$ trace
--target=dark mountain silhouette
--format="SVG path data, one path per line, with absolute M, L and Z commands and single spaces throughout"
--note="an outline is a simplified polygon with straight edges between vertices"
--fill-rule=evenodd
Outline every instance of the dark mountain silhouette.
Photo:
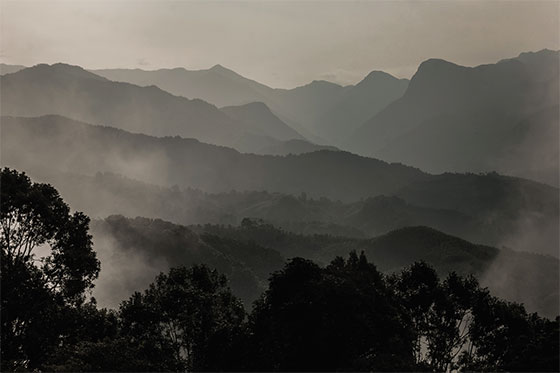
M 559 53 L 545 50 L 537 53 L 523 54 L 517 58 L 471 68 L 463 67 L 441 60 L 432 59 L 421 64 L 403 97 L 391 104 L 360 127 L 351 139 L 348 146 L 359 153 L 414 165 L 431 172 L 456 171 L 460 172 L 497 170 L 504 173 L 528 177 L 558 186 L 558 141 L 534 142 L 530 140 L 558 137 L 558 79 Z M 538 149 L 539 154 L 546 153 L 545 163 L 530 163 L 536 156 L 526 157 L 527 153 L 509 154 L 510 148 L 519 146 L 528 151 Z M 524 126 L 530 134 L 520 137 L 519 126 Z
M 56 64 L 54 65 L 40 65 L 1 77 L 2 91 L 1 103 L 3 114 L 10 115 L 32 116 L 50 114 L 58 114 L 93 123 L 113 126 L 131 131 L 161 136 L 177 136 L 192 137 L 210 143 L 234 146 L 239 145 L 241 151 L 252 151 L 263 146 L 263 139 L 275 133 L 272 127 L 282 127 L 279 123 L 264 122 L 259 126 L 254 121 L 246 124 L 221 111 L 214 106 L 198 99 L 192 100 L 172 95 L 154 86 L 141 87 L 127 83 L 114 82 L 76 66 Z M 248 119 L 252 114 L 247 114 Z M 283 128 L 288 133 L 289 129 Z
M 2 118 L 2 164 L 30 172 L 59 188 L 73 204 L 94 216 L 106 216 L 113 213 L 158 217 L 180 223 L 216 223 L 237 224 L 245 217 L 258 217 L 274 222 L 296 232 L 370 236 L 408 225 L 427 225 L 470 240 L 558 256 L 558 189 L 531 181 L 497 175 L 452 174 L 430 175 L 412 168 L 357 156 L 344 152 L 325 151 L 280 157 L 242 154 L 232 149 L 204 144 L 192 139 L 158 138 L 133 134 L 107 127 L 93 126 L 54 116 L 36 118 Z M 160 189 L 109 177 L 92 178 L 97 172 L 111 172 L 156 185 L 170 187 L 176 184 L 180 189 Z M 186 187 L 198 188 L 219 195 L 206 197 L 202 192 L 180 191 Z M 237 194 L 230 191 L 270 191 Z M 100 195 L 99 200 L 89 201 L 90 195 Z M 67 173 L 87 176 L 68 177 Z

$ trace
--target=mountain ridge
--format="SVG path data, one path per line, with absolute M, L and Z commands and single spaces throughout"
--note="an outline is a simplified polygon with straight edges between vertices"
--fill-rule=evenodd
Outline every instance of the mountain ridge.
M 4 92 L 0 98 L 4 115 L 29 116 L 56 114 L 91 123 L 109 125 L 135 132 L 158 136 L 174 136 L 193 137 L 209 143 L 232 146 L 245 143 L 245 151 L 263 147 L 259 143 L 265 137 L 270 137 L 271 133 L 255 123 L 247 124 L 221 111 L 214 105 L 197 98 L 192 100 L 171 94 L 154 85 L 141 87 L 130 83 L 112 81 L 87 71 L 80 67 L 63 64 L 47 65 L 43 64 L 2 76 L 0 81 Z M 300 138 L 297 134 L 292 133 L 291 137 Z
M 507 154 L 502 144 L 502 138 L 507 137 L 519 122 L 531 117 L 536 118 L 535 114 L 558 104 L 558 78 L 559 52 L 540 52 L 528 54 L 525 62 L 516 58 L 474 67 L 461 66 L 439 59 L 430 59 L 420 65 L 403 96 L 389 105 L 358 128 L 345 147 L 357 153 L 414 165 L 434 173 L 449 171 L 463 172 L 467 171 L 480 172 L 497 171 L 522 177 L 529 176 L 557 186 L 558 171 L 544 172 L 538 175 L 530 171 L 535 165 L 526 162 L 524 157 L 510 158 L 507 164 L 503 162 Z M 551 116 L 541 118 L 546 121 L 543 125 L 537 123 L 532 127 L 549 128 L 557 133 L 559 125 L 557 117 Z M 551 160 L 558 151 L 557 144 L 546 144 Z M 542 144 L 532 144 L 533 149 L 543 148 Z M 550 71 L 543 81 L 543 70 Z M 518 164 L 523 164 L 524 170 L 519 169 Z M 502 159 L 502 165 L 497 163 L 498 158 Z
M 411 167 L 359 156 L 347 152 L 323 150 L 297 155 L 275 156 L 244 154 L 230 148 L 205 144 L 198 141 L 172 137 L 158 138 L 111 128 L 80 123 L 62 117 L 50 116 L 37 118 L 2 118 L 0 125 L 2 132 L 2 164 L 23 170 L 38 169 L 93 175 L 99 172 L 117 173 L 144 182 L 166 187 L 195 188 L 211 193 L 226 193 L 232 191 L 263 191 L 276 192 L 294 196 L 323 197 L 342 203 L 349 203 L 381 195 L 398 197 L 418 208 L 402 206 L 396 201 L 390 202 L 387 209 L 383 204 L 369 205 L 362 218 L 351 224 L 368 229 L 383 226 L 383 216 L 389 221 L 433 221 L 440 225 L 446 220 L 459 222 L 455 229 L 466 233 L 469 229 L 468 219 L 461 224 L 462 214 L 475 217 L 481 232 L 503 232 L 492 238 L 493 242 L 513 247 L 532 246 L 543 252 L 557 252 L 559 231 L 558 188 L 522 179 L 492 174 L 449 174 L 431 175 Z M 268 211 L 286 215 L 282 211 L 291 211 L 298 217 L 301 203 L 293 198 L 273 203 Z M 436 213 L 432 210 L 455 210 L 459 215 Z

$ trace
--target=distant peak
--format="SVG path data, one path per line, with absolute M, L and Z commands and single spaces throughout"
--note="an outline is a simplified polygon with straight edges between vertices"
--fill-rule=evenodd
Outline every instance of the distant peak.
M 458 65 L 448 61 L 441 59 L 433 58 L 425 61 L 421 63 L 418 70 L 424 69 L 441 68 L 457 68 L 462 67 Z
M 213 66 L 208 70 L 212 71 L 221 72 L 231 72 L 233 71 L 219 64 L 217 64 Z
M 374 70 L 369 73 L 365 78 L 360 81 L 357 85 L 363 84 L 372 83 L 383 81 L 396 81 L 401 80 L 387 73 L 382 71 Z
M 437 59 L 429 59 L 421 63 L 417 71 L 413 77 L 412 76 L 412 81 L 417 81 L 422 78 L 427 79 L 439 76 L 439 77 L 444 78 L 453 75 L 459 71 L 465 70 L 469 68 L 452 63 L 442 59 Z
M 332 85 L 339 86 L 341 85 L 325 80 L 314 80 L 309 84 L 318 85 Z
M 38 64 L 32 67 L 21 70 L 19 71 L 23 74 L 31 72 L 31 73 L 48 74 L 62 74 L 74 76 L 78 76 L 84 78 L 94 79 L 99 80 L 107 80 L 100 76 L 90 72 L 77 65 L 71 65 L 64 63 L 56 63 L 51 65 L 45 64 Z
M 308 87 L 315 88 L 341 88 L 342 86 L 338 84 L 329 81 L 323 80 L 313 80 L 312 82 L 307 84 L 303 86 L 298 87 L 295 89 Z
M 398 79 L 393 76 L 385 72 L 377 70 L 373 70 L 365 77 L 368 78 L 385 77 L 389 78 Z

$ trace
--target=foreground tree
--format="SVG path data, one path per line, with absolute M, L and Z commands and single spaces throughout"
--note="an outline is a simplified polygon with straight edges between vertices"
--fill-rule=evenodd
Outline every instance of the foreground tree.
M 0 244 L 6 260 L 13 262 L 34 263 L 40 270 L 48 288 L 64 298 L 66 303 L 78 303 L 84 300 L 84 291 L 92 287 L 92 282 L 98 275 L 100 265 L 92 248 L 91 237 L 88 233 L 90 219 L 81 212 L 70 213 L 70 209 L 53 187 L 47 184 L 34 183 L 24 174 L 4 167 L 0 176 L 1 189 L 0 194 Z M 46 253 L 39 259 L 35 253 L 39 248 Z
M 325 269 L 307 260 L 297 258 L 290 261 L 283 270 L 274 274 L 270 280 L 269 289 L 256 304 L 250 319 L 251 329 L 254 335 L 255 357 L 255 370 L 306 371 L 354 371 L 358 370 L 377 371 L 396 370 L 400 371 L 413 369 L 412 337 L 403 320 L 406 316 L 374 265 L 368 262 L 363 254 L 359 257 L 352 252 L 348 260 L 337 258 Z
M 461 365 L 466 370 L 503 371 L 552 371 L 556 372 L 560 370 L 559 350 L 559 318 L 552 320 L 540 317 L 536 314 L 528 314 L 522 305 L 508 302 L 495 298 L 488 294 L 484 294 L 477 302 L 473 308 L 473 317 L 470 348 L 461 355 Z
M 181 267 L 171 269 L 168 274 L 160 274 L 155 281 L 143 294 L 136 293 L 121 305 L 120 314 L 122 321 L 122 335 L 132 345 L 138 346 L 139 351 L 151 362 L 142 370 L 184 370 L 195 371 L 221 369 L 232 369 L 226 366 L 215 366 L 223 358 L 227 358 L 228 352 L 232 347 L 229 342 L 242 326 L 245 314 L 241 301 L 234 297 L 227 285 L 227 278 L 202 265 L 189 268 Z
M 2 370 L 29 369 L 37 368 L 51 349 L 64 342 L 64 337 L 68 332 L 64 318 L 65 310 L 70 307 L 77 307 L 85 300 L 85 291 L 90 288 L 99 271 L 99 262 L 96 257 L 88 230 L 89 219 L 81 213 L 70 214 L 70 209 L 51 185 L 34 183 L 23 173 L 4 168 L 0 176 L 0 238 L 2 271 L 0 277 L 2 296 L 1 318 L 2 322 Z M 40 256 L 39 249 L 44 255 Z
M 553 322 L 535 314 L 529 315 L 522 305 L 503 301 L 490 295 L 487 289 L 481 288 L 474 276 L 463 277 L 451 272 L 442 282 L 433 268 L 423 262 L 418 262 L 389 278 L 389 282 L 410 318 L 414 339 L 415 362 L 418 369 L 433 371 L 558 371 L 559 352 L 558 347 L 558 318 Z

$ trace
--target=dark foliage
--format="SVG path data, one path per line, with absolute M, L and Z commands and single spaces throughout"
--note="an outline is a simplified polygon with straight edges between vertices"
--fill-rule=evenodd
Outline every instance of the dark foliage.
M 256 302 L 248 318 L 241 302 L 232 294 L 225 276 L 205 265 L 181 266 L 160 274 L 144 292 L 136 292 L 115 311 L 99 310 L 94 299 L 84 303 L 84 291 L 89 288 L 99 269 L 88 233 L 88 218 L 78 213 L 72 216 L 55 189 L 47 185 L 31 183 L 25 175 L 6 169 L 2 172 L 2 313 L 2 370 L 85 371 L 417 371 L 477 370 L 482 371 L 558 371 L 559 318 L 551 320 L 527 312 L 521 304 L 507 302 L 493 296 L 471 276 L 462 276 L 452 271 L 442 279 L 431 265 L 419 261 L 391 275 L 385 275 L 361 253 L 351 252 L 348 259 L 337 257 L 324 267 L 300 256 L 292 259 L 269 278 L 268 288 Z M 158 241 L 171 257 L 180 258 L 182 242 L 199 250 L 209 250 L 219 257 L 236 258 L 250 268 L 261 270 L 259 276 L 274 269 L 275 250 L 262 248 L 257 242 L 286 245 L 283 250 L 294 250 L 302 244 L 296 235 L 290 235 L 260 221 L 245 220 L 240 229 L 208 226 L 201 236 L 187 228 L 156 220 L 137 219 L 135 223 L 147 229 L 142 237 L 129 234 L 134 226 L 124 217 L 112 217 L 117 223 L 109 227 L 136 244 L 150 239 Z M 484 258 L 488 249 L 456 239 L 424 228 L 410 228 L 401 244 L 431 247 L 435 241 L 456 252 L 471 244 L 473 258 Z M 371 245 L 370 252 L 379 255 L 387 243 L 402 240 L 403 236 L 387 235 L 374 240 L 365 240 L 360 244 Z M 51 259 L 37 260 L 32 248 L 46 242 L 51 248 Z M 327 236 L 316 236 L 311 252 L 334 238 Z M 335 238 L 334 244 L 355 245 L 361 241 Z M 415 258 L 415 250 L 402 250 L 406 257 Z M 10 224 L 14 217 L 19 224 Z M 167 233 L 158 238 L 160 230 Z M 215 233 L 228 233 L 223 237 Z
M 250 321 L 257 348 L 254 370 L 302 371 L 409 370 L 413 368 L 411 339 L 407 330 L 403 310 L 384 283 L 382 276 L 372 264 L 368 263 L 363 254 L 359 257 L 353 252 L 347 262 L 340 257 L 324 269 L 309 261 L 297 258 L 290 261 L 284 269 L 271 277 L 269 289 L 255 305 Z
M 1 172 L 0 219 L 1 271 L 0 275 L 2 298 L 1 318 L 2 322 L 2 370 L 38 368 L 51 349 L 65 344 L 67 336 L 71 331 L 70 321 L 74 311 L 82 305 L 86 290 L 92 287 L 93 280 L 97 277 L 100 265 L 92 248 L 91 237 L 88 233 L 89 218 L 81 213 L 70 214 L 69 208 L 50 185 L 33 183 L 25 174 L 5 168 Z M 40 250 L 49 252 L 41 257 Z
M 268 289 L 255 304 L 247 321 L 240 302 L 231 294 L 224 277 L 204 266 L 180 267 L 160 276 L 144 293 L 136 293 L 121 305 L 116 329 L 114 315 L 90 306 L 81 308 L 83 326 L 80 330 L 90 330 L 91 335 L 77 333 L 77 339 L 50 358 L 46 368 L 63 371 L 176 371 L 448 371 L 558 371 L 559 318 L 552 321 L 526 312 L 522 305 L 505 302 L 492 296 L 471 277 L 463 277 L 453 273 L 441 280 L 433 269 L 423 262 L 418 262 L 396 274 L 386 277 L 362 254 L 352 252 L 347 259 L 339 257 L 323 268 L 303 258 L 294 258 L 270 277 Z

